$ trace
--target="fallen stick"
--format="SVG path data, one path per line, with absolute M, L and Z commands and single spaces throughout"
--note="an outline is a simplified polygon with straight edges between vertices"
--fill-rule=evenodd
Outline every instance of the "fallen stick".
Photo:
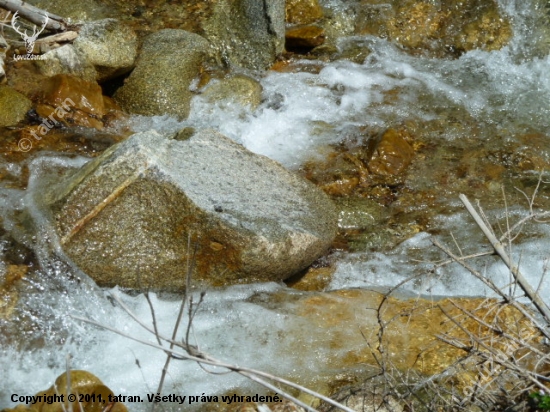
M 510 270 L 519 285 L 540 312 L 544 317 L 546 321 L 550 323 L 550 309 L 545 302 L 541 299 L 539 295 L 521 273 L 517 265 L 515 265 L 507 254 L 502 244 L 487 226 L 468 199 L 464 194 L 460 194 L 459 197 L 468 211 L 500 257 Z
M 46 29 L 54 31 L 65 31 L 67 28 L 67 24 L 64 18 L 48 12 L 31 5 L 20 0 L 0 0 L 0 7 L 15 13 L 16 11 L 21 16 L 33 23 L 37 25 L 42 25 L 44 22 L 44 18 L 46 15 L 49 19 L 45 27 Z

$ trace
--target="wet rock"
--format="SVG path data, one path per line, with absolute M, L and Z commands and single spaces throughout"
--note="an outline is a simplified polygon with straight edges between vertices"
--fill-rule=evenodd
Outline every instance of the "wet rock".
M 27 112 L 31 109 L 32 105 L 31 101 L 22 94 L 7 86 L 0 85 L 0 126 L 12 126 L 23 120 Z
M 414 151 L 410 144 L 405 140 L 403 132 L 400 132 L 395 129 L 390 129 L 383 134 L 381 138 L 376 144 L 373 155 L 368 163 L 368 168 L 371 173 L 383 176 L 394 176 L 399 174 L 406 170 L 412 160 L 414 155 Z
M 208 102 L 213 103 L 235 104 L 250 108 L 254 110 L 260 105 L 262 98 L 262 87 L 260 83 L 250 77 L 241 75 L 238 75 L 233 77 L 210 84 L 208 86 L 202 95 Z
M 311 24 L 323 17 L 323 11 L 317 0 L 287 0 L 285 11 L 287 23 L 296 24 Z
M 48 76 L 63 73 L 74 75 L 88 81 L 102 82 L 126 73 L 132 69 L 137 55 L 138 41 L 136 33 L 127 25 L 113 19 L 105 19 L 84 24 L 80 27 L 78 36 L 72 44 L 66 45 L 43 54 L 44 60 L 35 61 L 42 73 Z
M 345 148 L 339 148 L 329 155 L 326 162 L 309 162 L 305 165 L 304 170 L 306 178 L 313 182 L 321 188 L 328 194 L 332 196 L 347 196 L 353 194 L 356 190 L 360 189 L 362 183 L 367 182 L 369 176 L 369 172 L 364 159 L 368 159 L 368 150 L 365 146 L 351 149 Z
M 107 19 L 96 21 L 82 25 L 80 29 L 78 38 L 74 42 L 74 47 L 93 65 L 97 72 L 97 81 L 102 82 L 128 72 L 132 69 L 137 55 L 138 42 L 136 33 L 128 26 L 114 19 Z
M 87 81 L 96 81 L 97 73 L 92 64 L 85 59 L 85 57 L 78 53 L 72 44 L 67 44 L 43 54 L 44 60 L 34 62 L 40 73 L 46 76 L 53 76 L 59 74 L 65 74 L 75 76 Z
M 62 245 L 68 256 L 100 285 L 116 285 L 139 289 L 182 290 L 185 286 L 184 268 L 190 252 L 187 248 L 188 236 L 198 245 L 196 271 L 193 277 L 193 284 L 220 285 L 261 281 L 280 281 L 305 268 L 329 248 L 336 231 L 336 214 L 333 204 L 321 191 L 271 160 L 254 154 L 214 131 L 204 130 L 196 133 L 186 140 L 170 140 L 153 131 L 137 134 L 98 157 L 46 196 L 54 215 Z
M 22 279 L 27 272 L 28 267 L 25 265 L 7 265 L 4 272 L 0 277 L 0 319 L 10 319 L 17 304 L 19 296 L 19 292 L 17 286 L 18 281 Z
M 359 140 L 366 143 L 355 145 L 342 144 L 335 147 L 333 152 L 329 154 L 325 162 L 308 162 L 304 168 L 305 176 L 310 180 L 318 185 L 328 194 L 334 196 L 347 196 L 354 195 L 363 196 L 367 194 L 371 195 L 374 187 L 382 185 L 389 185 L 394 186 L 402 184 L 405 178 L 405 172 L 413 159 L 414 151 L 408 141 L 412 141 L 412 137 L 406 128 L 389 129 L 383 133 L 366 130 L 363 126 L 350 134 L 356 139 L 360 136 Z M 380 204 L 387 204 L 396 199 L 384 199 L 385 195 L 381 194 L 378 200 Z
M 101 87 L 96 83 L 87 82 L 78 78 L 64 74 L 60 74 L 47 79 L 40 93 L 39 103 L 36 107 L 37 112 L 46 122 L 45 126 L 51 128 L 46 120 L 61 122 L 68 125 L 75 125 L 99 129 L 103 128 L 102 118 L 105 113 L 104 96 L 103 98 Z
M 339 212 L 338 224 L 340 229 L 365 229 L 374 227 L 379 225 L 388 218 L 388 211 L 376 202 L 369 199 L 344 197 L 336 200 L 336 206 Z
M 482 11 L 480 14 L 476 9 L 476 13 L 466 21 L 461 31 L 457 33 L 448 33 L 454 36 L 454 47 L 458 50 L 462 50 L 467 51 L 475 49 L 481 49 L 491 51 L 500 49 L 508 43 L 512 36 L 512 30 L 510 22 L 502 16 L 499 12 L 497 4 L 493 4 L 493 6 L 487 5 L 481 5 Z
M 310 49 L 322 45 L 325 40 L 325 33 L 323 28 L 313 25 L 296 27 L 286 30 L 286 48 L 290 50 L 303 48 Z
M 475 49 L 492 50 L 498 50 L 507 44 L 512 36 L 511 24 L 507 16 L 502 14 L 496 1 L 492 0 L 454 0 L 436 4 L 432 2 L 424 1 L 409 0 L 391 2 L 384 7 L 373 1 L 365 2 L 364 7 L 360 8 L 357 23 L 357 34 L 371 34 L 390 39 L 412 53 L 424 53 L 438 57 L 450 56 L 455 57 L 467 51 Z
M 112 412 L 127 412 L 127 408 L 123 403 L 117 402 L 112 402 L 108 399 L 114 399 L 115 396 L 112 390 L 105 386 L 101 380 L 89 372 L 82 370 L 71 370 L 69 374 L 70 376 L 70 387 L 68 387 L 68 378 L 67 373 L 60 374 L 54 384 L 48 389 L 44 391 L 40 391 L 36 396 L 40 395 L 48 397 L 53 401 L 55 396 L 59 397 L 63 396 L 64 402 L 47 402 L 48 398 L 40 398 L 40 400 L 29 407 L 23 405 L 19 405 L 12 409 L 5 409 L 1 412 L 64 412 L 68 410 L 72 410 L 86 412 L 101 412 L 107 409 Z M 69 394 L 74 394 L 76 400 L 69 405 L 67 399 Z M 84 400 L 79 402 L 81 395 Z M 97 400 L 101 395 L 101 401 Z M 91 399 L 86 402 L 86 398 Z
M 331 60 L 349 60 L 355 63 L 359 64 L 363 64 L 372 51 L 371 46 L 368 41 L 366 41 L 363 39 L 351 38 L 339 42 L 339 47 L 331 53 Z M 314 53 L 319 49 L 325 46 L 322 46 L 312 52 Z
M 184 120 L 188 115 L 190 108 L 190 101 L 193 95 L 190 89 L 191 84 L 199 75 L 203 64 L 208 56 L 210 46 L 207 40 L 198 35 L 181 30 L 166 29 L 147 36 L 145 40 L 135 68 L 122 87 L 115 93 L 114 98 L 123 108 L 131 113 L 146 115 L 163 115 L 168 114 Z
M 257 70 L 267 69 L 284 50 L 285 20 L 285 0 L 238 0 L 232 1 L 224 0 L 216 3 L 212 17 L 204 25 L 205 35 L 220 52 L 222 60 L 230 66 L 237 66 Z
M 444 26 L 445 13 L 439 9 L 436 5 L 425 2 L 407 1 L 401 6 L 397 8 L 395 17 L 389 21 L 387 26 L 389 37 L 405 47 L 410 49 L 425 48 L 430 46 L 429 42 L 433 42 L 440 35 L 440 31 Z
M 494 300 L 457 298 L 436 300 L 422 298 L 410 299 L 391 297 L 385 298 L 381 293 L 365 290 L 342 290 L 329 293 L 308 294 L 294 300 L 293 313 L 299 313 L 311 327 L 332 331 L 322 346 L 331 348 L 331 356 L 325 360 L 329 365 L 338 357 L 343 357 L 349 365 L 369 364 L 377 368 L 378 364 L 373 355 L 400 371 L 415 371 L 425 376 L 441 373 L 448 368 L 455 376 L 455 384 L 463 389 L 468 383 L 468 377 L 451 367 L 465 356 L 464 351 L 441 340 L 437 336 L 460 340 L 469 338 L 468 332 L 480 339 L 494 337 L 490 344 L 494 350 L 503 350 L 512 340 L 496 338 L 493 331 L 478 323 L 464 312 L 461 308 L 487 321 L 486 325 L 495 322 L 512 336 L 522 335 L 532 343 L 540 342 L 541 336 L 534 325 L 515 308 L 506 305 L 503 313 L 495 314 L 495 309 L 501 306 Z M 448 319 L 452 318 L 464 328 L 462 329 Z M 383 352 L 372 352 L 371 348 L 381 348 Z M 385 327 L 381 335 L 379 319 Z M 476 366 L 471 364 L 472 372 L 477 372 Z

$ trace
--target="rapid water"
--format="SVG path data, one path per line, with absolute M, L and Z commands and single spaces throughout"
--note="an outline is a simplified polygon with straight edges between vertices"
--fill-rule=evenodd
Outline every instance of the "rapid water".
M 199 96 L 194 100 L 190 118 L 182 123 L 166 117 L 136 117 L 132 120 L 135 131 L 151 129 L 172 132 L 186 126 L 213 127 L 257 153 L 268 156 L 295 170 L 312 158 L 321 158 L 330 144 L 340 143 L 354 125 L 386 128 L 411 119 L 429 121 L 454 110 L 463 112 L 509 139 L 526 131 L 550 135 L 550 60 L 547 34 L 540 22 L 548 13 L 543 2 L 500 0 L 501 8 L 512 18 L 514 37 L 510 44 L 497 52 L 471 51 L 454 61 L 411 56 L 385 40 L 367 36 L 341 39 L 338 48 L 368 48 L 371 52 L 364 62 L 302 62 L 315 70 L 293 73 L 270 72 L 259 78 L 265 99 L 257 110 L 207 102 Z M 57 170 L 82 166 L 86 158 L 69 159 L 55 154 L 43 154 L 31 161 L 29 186 L 25 191 L 6 188 L 0 189 L 0 201 L 4 226 L 14 239 L 36 255 L 41 266 L 30 272 L 20 296 L 20 306 L 10 322 L 2 321 L 0 365 L 0 408 L 11 406 L 10 394 L 31 395 L 50 386 L 55 378 L 65 370 L 66 357 L 70 354 L 72 367 L 96 373 L 116 394 L 139 395 L 156 392 L 165 355 L 161 352 L 74 319 L 70 315 L 90 318 L 130 335 L 151 341 L 155 341 L 107 296 L 114 292 L 146 323 L 152 318 L 144 295 L 128 296 L 117 290 L 100 290 L 63 262 L 39 203 L 41 188 L 54 178 Z M 194 321 L 193 335 L 204 350 L 228 361 L 308 382 L 313 376 L 337 374 L 338 369 L 323 370 L 328 351 L 327 330 L 307 323 L 300 316 L 287 310 L 286 303 L 269 304 L 269 297 L 276 293 L 303 294 L 278 284 L 259 284 L 209 291 Z M 430 234 L 422 232 L 390 251 L 363 252 L 339 255 L 328 291 L 349 288 L 389 288 L 413 275 L 419 276 L 403 288 L 412 293 L 437 296 L 485 296 L 491 292 L 457 266 L 445 266 L 433 272 L 431 262 L 442 258 L 430 243 Z M 164 391 L 168 393 L 210 395 L 238 390 L 246 395 L 259 389 L 235 375 L 209 375 L 195 364 L 173 361 Z M 547 266 L 550 228 L 537 225 L 520 238 L 513 252 L 529 280 L 536 286 Z M 448 245 L 450 232 L 473 253 L 486 245 L 465 213 L 450 213 L 431 222 Z M 180 301 L 152 294 L 159 329 L 170 336 Z M 483 268 L 501 287 L 508 283 L 508 271 L 496 259 Z M 550 296 L 550 280 L 546 278 L 540 286 L 541 296 Z M 443 137 L 448 140 L 463 139 L 463 135 L 451 129 Z M 510 210 L 512 217 L 522 217 L 526 209 L 515 205 Z M 22 173 L 22 165 L 5 165 L 13 176 Z M 12 253 L 13 243 L 5 241 L 1 248 L 4 254 Z M 397 90 L 397 96 L 390 103 L 384 97 L 386 92 Z M 312 347 L 293 357 L 293 346 Z M 339 1 L 329 1 L 327 7 L 343 7 Z M 503 218 L 503 210 L 492 210 L 492 216 Z M 548 161 L 550 152 L 549 144 L 541 155 Z M 479 139 L 489 139 L 488 134 L 480 133 Z M 14 345 L 12 335 L 23 341 Z M 131 408 L 139 411 L 143 404 Z

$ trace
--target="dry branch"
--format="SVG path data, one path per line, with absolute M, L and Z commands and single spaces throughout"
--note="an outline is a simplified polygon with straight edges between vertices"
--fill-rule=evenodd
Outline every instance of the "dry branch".
M 19 0 L 0 0 L 0 7 L 10 11 L 14 13 L 17 12 L 24 18 L 37 25 L 43 25 L 46 16 L 48 17 L 48 21 L 45 27 L 49 30 L 56 31 L 65 31 L 67 28 L 67 23 L 63 17 L 53 14 L 41 9 Z
M 200 365 L 208 365 L 227 369 L 228 371 L 235 372 L 259 383 L 269 389 L 274 390 L 283 397 L 293 402 L 311 412 L 317 412 L 315 409 L 262 379 L 265 378 L 301 391 L 318 398 L 346 412 L 356 412 L 351 409 L 323 395 L 303 386 L 268 373 L 227 363 L 212 357 L 201 351 L 195 355 L 187 353 L 186 345 L 168 338 L 160 336 L 160 338 L 168 343 L 174 343 L 174 346 L 184 351 L 179 351 L 174 349 L 170 349 L 152 342 L 146 341 L 132 336 L 116 329 L 92 320 L 72 315 L 72 318 L 94 325 L 132 340 L 157 349 L 171 354 L 175 359 L 188 360 L 196 362 Z M 128 307 L 123 304 L 123 308 L 136 320 L 138 320 L 137 316 L 129 311 Z M 153 331 L 143 323 L 138 323 L 153 334 Z M 119 304 L 122 303 L 116 296 L 111 295 Z
M 513 263 L 511 259 L 506 252 L 501 242 L 496 237 L 493 232 L 485 223 L 464 194 L 460 194 L 459 197 L 468 211 L 500 257 L 510 270 L 519 285 L 543 316 L 550 324 L 550 309 L 521 273 L 517 265 Z

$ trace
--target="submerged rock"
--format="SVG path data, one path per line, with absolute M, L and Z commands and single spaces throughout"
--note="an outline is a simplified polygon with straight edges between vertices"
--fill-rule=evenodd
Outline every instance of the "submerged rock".
M 210 103 L 228 104 L 231 105 L 235 104 L 245 107 L 250 107 L 253 111 L 260 105 L 262 98 L 262 94 L 263 88 L 259 82 L 250 77 L 241 75 L 237 75 L 208 85 L 202 96 Z
M 395 176 L 405 171 L 412 161 L 414 155 L 414 151 L 410 144 L 403 138 L 408 136 L 405 132 L 394 129 L 388 129 L 375 144 L 373 155 L 368 163 L 368 168 L 371 173 L 383 176 Z
M 136 67 L 120 89 L 114 95 L 115 100 L 126 110 L 132 113 L 146 115 L 163 115 L 168 114 L 181 119 L 188 117 L 190 109 L 190 101 L 193 96 L 190 87 L 194 79 L 198 78 L 203 64 L 208 55 L 210 46 L 207 40 L 200 36 L 183 30 L 165 29 L 150 35 L 145 39 L 141 52 L 136 63 Z
M 101 380 L 91 373 L 83 370 L 71 370 L 69 374 L 63 373 L 56 379 L 54 384 L 48 389 L 40 392 L 35 395 L 39 400 L 31 405 L 30 407 L 26 407 L 21 404 L 12 409 L 3 409 L 2 412 L 22 412 L 26 411 L 39 412 L 63 412 L 70 410 L 85 412 L 101 412 L 107 410 L 111 412 L 127 412 L 127 408 L 123 403 L 110 401 L 115 398 L 113 391 L 103 384 Z M 75 400 L 69 407 L 68 396 L 73 393 Z M 58 401 L 63 398 L 63 402 Z
M 47 80 L 39 94 L 39 103 L 36 108 L 37 113 L 45 120 L 46 118 L 44 127 L 48 126 L 49 130 L 54 126 L 46 120 L 61 122 L 70 125 L 75 125 L 99 129 L 103 129 L 102 117 L 106 114 L 104 99 L 101 88 L 97 83 L 88 82 L 72 76 L 61 74 L 52 77 Z M 44 131 L 43 136 L 48 131 Z
M 126 141 L 111 148 L 47 195 L 56 223 L 62 245 L 68 256 L 100 285 L 107 286 L 119 285 L 128 288 L 178 291 L 185 288 L 185 269 L 192 250 L 188 250 L 188 238 L 198 245 L 193 283 L 212 285 L 283 280 L 308 266 L 330 246 L 336 232 L 337 218 L 334 206 L 323 192 L 270 159 L 252 153 L 222 135 L 210 130 L 203 130 L 184 140 L 171 140 L 152 131 L 134 135 Z

